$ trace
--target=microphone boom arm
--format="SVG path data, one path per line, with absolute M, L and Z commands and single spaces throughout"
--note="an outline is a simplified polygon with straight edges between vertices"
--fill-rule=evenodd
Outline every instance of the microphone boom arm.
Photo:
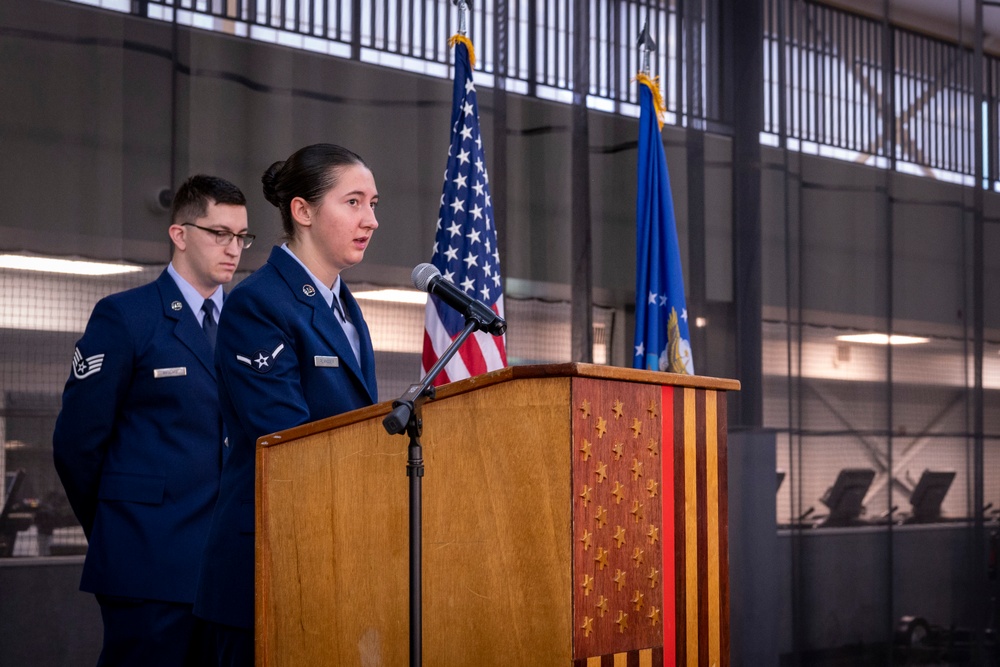
M 406 392 L 393 402 L 393 410 L 383 419 L 383 425 L 389 434 L 400 434 L 407 430 L 411 418 L 427 398 L 434 398 L 435 391 L 431 384 L 444 367 L 448 363 L 468 337 L 482 328 L 482 323 L 477 319 L 466 315 L 466 325 L 462 332 L 452 343 L 420 382 L 409 387 Z M 415 427 L 419 436 L 419 418 Z

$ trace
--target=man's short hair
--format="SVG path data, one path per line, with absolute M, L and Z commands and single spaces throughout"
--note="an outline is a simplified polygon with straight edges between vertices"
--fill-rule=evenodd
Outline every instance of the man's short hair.
M 193 222 L 197 219 L 207 215 L 209 204 L 213 202 L 217 204 L 246 206 L 245 196 L 237 186 L 226 180 L 218 177 L 201 174 L 197 174 L 190 177 L 178 188 L 173 198 L 171 210 L 171 224 L 181 224 L 187 222 Z

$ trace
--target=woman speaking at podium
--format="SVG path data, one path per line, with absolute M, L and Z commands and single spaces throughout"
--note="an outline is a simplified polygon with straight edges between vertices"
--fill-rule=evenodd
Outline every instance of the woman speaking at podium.
M 219 494 L 211 526 L 194 609 L 196 615 L 210 622 L 218 653 L 218 665 L 253 667 L 255 444 L 260 436 L 376 403 L 377 399 L 374 354 L 368 329 L 359 306 L 341 279 L 340 272 L 361 262 L 378 224 L 374 213 L 379 197 L 371 170 L 359 156 L 341 146 L 314 143 L 269 167 L 262 177 L 264 196 L 280 211 L 286 242 L 273 248 L 267 263 L 233 289 L 219 323 L 216 362 L 223 420 L 228 434 Z

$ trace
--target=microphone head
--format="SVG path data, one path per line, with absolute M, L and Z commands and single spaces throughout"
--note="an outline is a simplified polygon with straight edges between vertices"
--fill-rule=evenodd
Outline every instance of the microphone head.
M 414 268 L 411 275 L 411 279 L 414 286 L 421 291 L 427 291 L 430 285 L 430 281 L 436 276 L 440 276 L 440 271 L 433 264 L 427 263 L 421 263 Z

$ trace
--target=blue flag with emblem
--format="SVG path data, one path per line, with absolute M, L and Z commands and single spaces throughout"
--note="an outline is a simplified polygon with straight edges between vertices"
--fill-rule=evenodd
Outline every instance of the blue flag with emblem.
M 636 313 L 634 368 L 690 374 L 694 372 L 680 254 L 666 159 L 662 141 L 660 115 L 664 106 L 656 82 L 647 75 L 639 73 L 640 118 L 638 148 Z

